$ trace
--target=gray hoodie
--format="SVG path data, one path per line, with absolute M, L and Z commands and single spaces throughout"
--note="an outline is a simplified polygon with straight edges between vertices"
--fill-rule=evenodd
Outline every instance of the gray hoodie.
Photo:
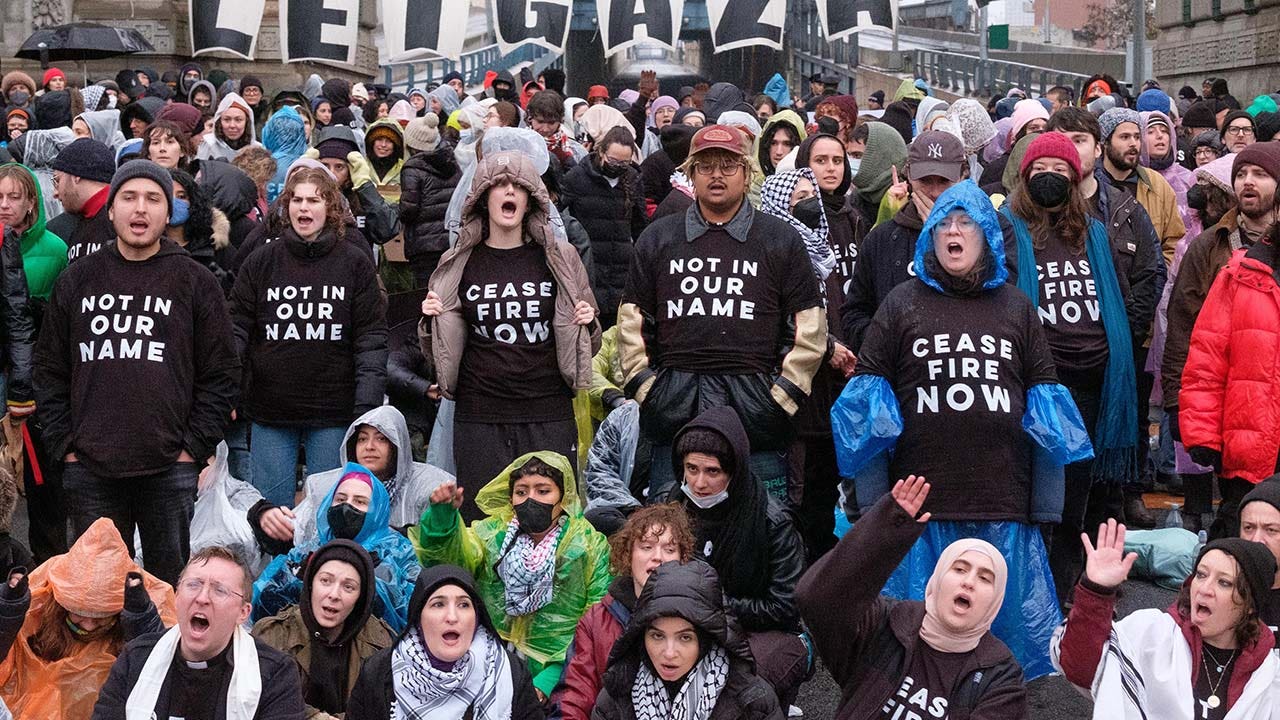
M 309 475 L 305 481 L 305 498 L 294 510 L 295 517 L 294 547 L 304 547 L 316 540 L 316 506 L 340 478 L 346 463 L 355 460 L 354 441 L 361 426 L 369 425 L 388 438 L 396 449 L 396 472 L 393 477 L 383 480 L 391 500 L 390 527 L 399 530 L 417 523 L 429 502 L 431 493 L 442 483 L 455 481 L 455 477 L 433 466 L 413 461 L 409 431 L 403 415 L 391 405 L 383 405 L 366 412 L 350 425 L 342 443 L 339 467 L 325 472 Z
M 197 151 L 197 157 L 202 160 L 211 159 L 223 160 L 229 162 L 234 158 L 236 151 L 218 136 L 218 132 L 214 131 L 205 135 Z M 247 103 L 238 93 L 230 92 L 223 96 L 218 103 L 214 119 L 216 129 L 223 113 L 234 104 L 247 114 L 246 137 L 256 138 L 256 131 L 254 114 Z M 249 144 L 254 145 L 260 144 L 255 140 L 251 140 Z

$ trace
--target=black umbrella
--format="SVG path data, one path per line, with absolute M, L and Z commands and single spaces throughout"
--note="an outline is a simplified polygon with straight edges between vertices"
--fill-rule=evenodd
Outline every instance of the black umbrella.
M 89 22 L 79 22 L 39 29 L 26 39 L 16 54 L 17 58 L 39 61 L 44 69 L 52 62 L 79 61 L 82 65 L 86 85 L 88 83 L 86 61 L 142 52 L 155 52 L 154 47 L 135 29 L 117 28 Z
M 155 48 L 135 29 L 117 28 L 89 22 L 80 22 L 48 27 L 36 31 L 24 42 L 16 54 L 17 58 L 44 62 L 85 61 L 141 52 L 155 52 Z

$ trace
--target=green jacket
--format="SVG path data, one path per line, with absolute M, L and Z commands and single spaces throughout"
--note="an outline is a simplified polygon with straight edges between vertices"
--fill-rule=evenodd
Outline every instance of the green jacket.
M 410 528 L 408 535 L 423 566 L 454 563 L 470 571 L 501 637 L 515 646 L 528 660 L 534 686 L 549 697 L 563 671 L 563 665 L 578 622 L 589 608 L 604 597 L 612 580 L 609 570 L 609 546 L 606 537 L 595 530 L 585 518 L 572 467 L 563 456 L 546 451 L 520 456 L 476 494 L 476 504 L 489 515 L 466 528 L 459 513 L 449 504 L 433 504 L 424 511 L 420 525 Z M 556 551 L 556 569 L 551 602 L 536 613 L 512 618 L 505 613 L 505 588 L 494 568 L 513 513 L 508 487 L 509 473 L 535 455 L 562 472 L 566 481 L 562 505 L 568 517 Z
M 67 265 L 67 245 L 61 238 L 46 230 L 46 221 L 43 198 L 38 178 L 25 166 L 15 163 L 11 163 L 30 174 L 36 189 L 35 205 L 36 213 L 35 223 L 22 234 L 20 243 L 24 270 L 27 277 L 28 291 L 32 298 L 47 302 L 53 289 L 57 277 Z

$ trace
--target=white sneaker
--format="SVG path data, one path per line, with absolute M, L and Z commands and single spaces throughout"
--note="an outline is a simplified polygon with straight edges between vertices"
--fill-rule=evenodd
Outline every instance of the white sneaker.
M 797 706 L 791 704 L 788 709 L 787 714 L 788 718 L 802 718 L 804 715 L 803 710 Z

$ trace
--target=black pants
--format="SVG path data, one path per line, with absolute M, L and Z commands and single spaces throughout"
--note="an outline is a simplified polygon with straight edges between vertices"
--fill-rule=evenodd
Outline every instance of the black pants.
M 27 422 L 26 427 L 31 439 L 31 446 L 24 452 L 23 481 L 25 492 L 29 525 L 29 545 L 34 559 L 37 564 L 68 551 L 67 532 L 67 514 L 62 484 L 63 461 L 59 458 L 50 458 L 44 441 L 42 428 L 34 422 Z
M 1212 473 L 1182 474 L 1184 497 L 1183 515 L 1203 515 L 1213 511 L 1213 483 L 1214 477 Z
M 79 537 L 99 518 L 108 518 L 115 524 L 131 556 L 135 554 L 134 541 L 135 527 L 141 538 L 144 565 L 147 571 L 174 586 L 190 555 L 190 525 L 197 491 L 198 471 L 196 463 L 176 462 L 167 470 L 153 475 L 129 478 L 106 478 L 95 475 L 79 462 L 65 463 L 63 482 L 75 536 Z
M 1123 507 L 1123 495 L 1119 484 L 1102 481 L 1095 484 L 1092 475 L 1092 459 L 1067 465 L 1064 469 L 1065 487 L 1062 520 L 1050 533 L 1049 561 L 1059 599 L 1065 601 L 1083 569 L 1083 549 L 1079 535 L 1087 530 L 1093 537 L 1098 525 L 1109 517 L 1119 518 Z M 1096 382 L 1066 384 L 1080 412 L 1086 428 L 1096 428 L 1099 413 L 1101 396 L 1101 378 Z
M 827 437 L 799 437 L 791 446 L 788 457 L 792 481 L 789 494 L 792 507 L 798 507 L 799 529 L 805 544 L 808 562 L 813 563 L 836 544 L 834 512 L 839 498 L 840 478 L 837 467 L 833 438 Z
M 1238 478 L 1217 477 L 1221 500 L 1208 534 L 1210 540 L 1239 537 L 1239 519 L 1240 503 L 1244 496 L 1254 488 L 1254 484 L 1246 480 Z
M 1154 473 L 1148 464 L 1150 445 L 1149 441 L 1150 431 L 1150 397 L 1154 383 L 1154 375 L 1144 370 L 1149 349 L 1138 346 L 1134 351 L 1135 374 L 1137 394 L 1137 418 L 1139 425 L 1138 431 L 1137 464 L 1139 475 L 1134 482 L 1127 483 L 1124 488 L 1125 494 L 1131 495 L 1149 492 L 1154 489 Z
M 464 490 L 464 502 L 459 512 L 467 523 L 484 518 L 485 514 L 475 504 L 476 493 L 503 471 L 512 461 L 524 454 L 537 451 L 549 451 L 561 454 L 576 468 L 577 429 L 573 419 L 562 421 L 500 424 L 454 421 L 453 442 L 457 481 Z

